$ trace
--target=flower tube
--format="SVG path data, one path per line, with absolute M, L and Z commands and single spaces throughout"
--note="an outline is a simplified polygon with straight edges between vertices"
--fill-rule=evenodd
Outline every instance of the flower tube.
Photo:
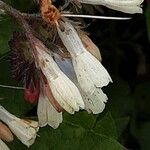
M 63 32 L 57 25 L 58 33 L 63 43 L 71 55 L 74 69 L 81 89 L 85 98 L 84 97 L 85 106 L 86 110 L 95 114 L 97 114 L 103 111 L 105 107 L 105 104 L 107 100 L 107 96 L 103 93 L 101 89 L 103 86 L 107 86 L 109 82 L 113 82 L 110 76 L 107 71 L 102 65 L 92 54 L 87 51 L 77 33 L 73 26 L 68 22 L 67 21 L 65 22 L 61 22 L 60 26 L 62 25 L 64 29 Z
M 102 88 L 103 86 L 107 86 L 109 82 L 112 82 L 112 80 L 106 69 L 103 66 L 93 55 L 86 50 L 79 37 L 76 31 L 72 25 L 68 22 L 66 20 L 65 24 L 64 22 L 61 22 L 63 27 L 65 28 L 64 31 L 60 31 L 62 30 L 58 27 L 57 26 L 59 36 L 69 52 L 70 52 L 72 59 L 73 64 L 77 77 L 79 83 L 83 91 L 89 94 L 89 93 L 94 92 L 95 87 L 98 88 Z
M 37 133 L 39 128 L 38 125 L 39 124 L 35 121 L 29 120 L 29 121 L 18 118 L 10 113 L 0 105 L 0 120 L 1 120 L 5 123 L 7 124 L 10 129 L 17 137 L 22 143 L 29 147 L 30 146 L 33 144 L 36 138 Z
M 46 126 L 47 124 L 53 128 L 55 129 L 58 128 L 59 124 L 62 123 L 63 118 L 62 117 L 62 112 L 59 112 L 53 107 L 48 98 L 45 94 L 41 92 L 38 103 L 38 107 L 37 114 L 38 114 L 39 126 L 42 127 Z
M 84 109 L 84 103 L 82 99 L 81 95 L 78 89 L 74 84 L 60 69 L 51 56 L 47 49 L 39 40 L 35 39 L 35 47 L 37 54 L 38 64 L 42 72 L 46 78 L 48 84 L 55 99 L 59 104 L 62 108 L 63 108 L 68 112 L 72 114 L 76 111 L 78 111 L 81 109 L 79 108 Z

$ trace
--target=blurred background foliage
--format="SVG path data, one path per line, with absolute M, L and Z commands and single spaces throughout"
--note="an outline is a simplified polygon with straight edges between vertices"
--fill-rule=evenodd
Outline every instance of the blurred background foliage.
M 84 150 L 121 150 L 125 149 L 140 150 L 150 150 L 150 70 L 150 3 L 145 1 L 143 5 L 144 13 L 140 14 L 130 15 L 115 11 L 102 7 L 84 5 L 81 14 L 89 14 L 111 16 L 129 16 L 133 19 L 126 21 L 102 20 L 86 19 L 82 20 L 87 26 L 86 31 L 88 31 L 92 40 L 99 46 L 103 59 L 103 63 L 111 74 L 114 83 L 105 88 L 104 89 L 109 98 L 105 111 L 99 115 L 91 115 L 84 111 L 78 113 L 72 116 L 64 112 L 64 120 L 58 129 L 54 130 L 49 127 L 41 128 L 35 144 L 29 148 L 29 150 Z M 1 16 L 0 27 L 0 84 L 13 85 L 19 86 L 12 77 L 11 69 L 8 56 L 10 51 L 8 46 L 8 42 L 10 39 L 13 32 L 20 29 L 18 25 L 13 18 L 6 16 Z M 19 117 L 36 119 L 36 105 L 30 105 L 23 100 L 23 94 L 21 90 L 16 90 L 4 88 L 0 88 L 0 104 Z M 6 0 L 4 1 L 23 12 L 32 13 L 38 11 L 38 7 L 33 0 Z M 16 139 L 11 143 L 7 143 L 11 150 L 24 150 L 28 149 L 19 141 Z M 60 3 L 59 0 L 55 3 L 58 7 Z

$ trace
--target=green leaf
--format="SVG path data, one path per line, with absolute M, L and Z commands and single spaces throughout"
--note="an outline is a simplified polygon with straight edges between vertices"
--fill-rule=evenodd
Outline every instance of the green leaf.
M 56 150 L 92 150 L 100 150 L 98 149 L 105 150 L 122 150 L 126 149 L 115 140 L 109 137 L 99 134 L 96 133 L 92 131 L 89 131 L 81 127 L 71 126 L 64 123 L 59 127 L 59 128 L 55 130 L 48 127 L 40 129 L 40 132 L 38 133 L 40 137 L 37 137 L 36 142 L 28 149 L 31 150 L 47 150 L 51 149 Z M 11 149 L 12 150 L 19 150 L 20 146 L 21 148 L 21 150 L 26 150 L 27 148 L 18 141 L 16 139 L 12 144 L 8 144 Z
M 1 55 L 9 51 L 8 41 L 9 41 L 13 32 L 14 31 L 18 29 L 18 25 L 13 22 L 15 21 L 11 18 L 7 16 L 3 16 L 2 20 L 0 22 L 0 55 Z
M 64 120 L 63 122 L 58 129 L 55 130 L 49 127 L 43 128 L 40 129 L 39 136 L 36 140 L 34 144 L 28 149 L 31 150 L 47 150 L 51 149 L 58 150 L 91 150 L 91 149 L 96 150 L 100 149 L 105 150 L 123 150 L 124 148 L 121 144 L 116 141 L 113 137 L 116 137 L 114 133 L 115 128 L 115 126 L 114 121 L 109 113 L 101 120 L 97 121 L 96 128 L 93 129 L 93 125 L 95 124 L 97 117 L 98 116 L 90 115 L 87 112 L 83 111 L 84 112 L 80 112 L 75 115 L 68 115 L 66 112 L 64 115 Z M 1 97 L 5 97 L 5 101 L 2 101 L 1 104 L 6 107 L 9 111 L 20 116 L 20 114 L 24 113 L 28 111 L 30 107 L 23 101 L 22 100 L 21 96 L 22 98 L 21 92 L 12 90 L 4 89 L 0 89 L 1 93 Z M 28 148 L 22 144 L 18 139 L 16 139 L 11 143 L 10 142 L 9 147 L 13 150 L 25 150 Z M 98 129 L 97 127 L 102 127 Z M 111 130 L 113 133 L 110 133 Z M 108 124 L 107 126 L 105 125 Z M 108 130 L 109 132 L 106 131 Z M 108 134 L 113 134 L 111 135 Z
M 94 126 L 94 131 L 97 133 L 103 134 L 104 135 L 108 135 L 106 136 L 111 137 L 115 139 L 116 139 L 118 138 L 116 126 L 115 122 L 110 113 L 107 113 L 102 119 L 97 122 L 95 128 Z
M 81 126 L 88 129 L 93 127 L 94 124 L 96 120 L 96 116 L 92 115 L 93 114 L 89 114 L 85 111 L 83 111 L 79 113 L 74 114 L 76 115 L 71 115 L 67 113 L 64 114 L 64 118 L 65 116 L 64 120 L 66 123 L 70 123 L 78 126 Z

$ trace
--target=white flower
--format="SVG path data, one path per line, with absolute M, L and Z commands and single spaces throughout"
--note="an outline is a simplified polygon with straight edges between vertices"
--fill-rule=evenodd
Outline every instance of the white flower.
M 29 121 L 18 118 L 15 116 L 11 114 L 5 109 L 1 106 L 0 107 L 0 120 L 1 120 L 5 123 L 7 124 L 10 129 L 17 137 L 22 143 L 29 147 L 30 146 L 33 144 L 36 138 L 37 133 L 39 128 L 38 125 L 39 124 L 35 121 L 29 120 Z
M 57 26 L 58 32 L 58 33 L 60 37 L 67 49 L 70 53 L 71 54 L 74 68 L 79 84 L 80 90 L 83 96 L 83 99 L 85 103 L 85 109 L 89 111 L 87 112 L 92 112 L 95 114 L 99 113 L 103 111 L 105 107 L 105 103 L 107 102 L 107 96 L 102 92 L 101 88 L 106 85 L 110 82 L 112 82 L 111 78 L 106 70 L 98 60 L 86 50 L 73 26 L 70 23 L 66 22 L 61 22 L 62 27 L 63 25 L 64 31 L 60 31 L 62 30 L 58 27 Z
M 95 88 L 93 92 L 94 93 L 88 94 L 87 94 L 84 92 L 82 92 L 83 99 L 85 103 L 85 110 L 86 110 L 90 113 L 92 112 L 94 114 L 98 114 L 102 112 L 103 112 L 103 111 L 105 108 L 105 103 L 106 103 L 108 99 L 106 94 L 104 94 L 101 88 Z
M 86 110 L 90 113 L 92 112 L 93 114 L 97 114 L 102 112 L 103 111 L 105 107 L 105 103 L 106 103 L 108 98 L 107 98 L 106 94 L 104 94 L 102 90 L 100 89 L 102 88 L 96 88 L 95 86 L 94 91 L 93 93 L 93 91 L 89 94 L 86 93 L 82 91 L 82 89 L 80 87 L 75 74 L 71 60 L 72 59 L 62 59 L 59 55 L 55 54 L 54 57 L 56 62 L 60 68 L 75 84 L 78 88 L 79 89 L 82 96 L 83 100 L 85 104 L 85 110 Z
M 142 4 L 144 0 L 78 0 L 79 2 L 87 4 L 98 5 L 102 5 L 108 7 L 108 8 L 123 12 L 132 14 L 137 13 L 141 13 L 143 12 L 141 7 L 141 3 Z
M 0 150 L 10 150 L 4 142 L 0 139 Z
M 46 126 L 47 124 L 55 129 L 59 126 L 60 122 L 61 124 L 63 119 L 62 116 L 62 112 L 60 112 L 60 113 L 56 111 L 56 110 L 51 104 L 47 96 L 45 95 L 43 95 L 45 94 L 41 92 L 38 103 L 38 107 L 37 114 L 38 114 L 39 126 L 42 127 Z
M 82 99 L 81 95 L 78 89 L 70 79 L 62 72 L 53 59 L 49 53 L 45 51 L 47 50 L 45 46 L 41 43 L 39 44 L 40 41 L 39 40 L 37 47 L 36 45 L 37 54 L 39 65 L 42 71 L 46 78 L 50 88 L 54 97 L 60 105 L 63 108 L 68 112 L 72 114 L 76 111 L 79 111 L 80 107 L 82 109 L 84 109 L 84 103 Z
M 72 25 L 69 23 L 67 22 L 63 23 L 62 21 L 62 24 L 65 29 L 64 31 L 61 31 L 58 26 L 58 32 L 60 37 L 67 49 L 70 53 L 72 57 L 73 64 L 76 74 L 78 81 L 82 90 L 88 95 L 94 92 L 95 88 L 102 88 L 102 87 L 107 85 L 110 82 L 112 82 L 111 78 L 107 71 L 98 60 L 85 49 L 76 31 Z

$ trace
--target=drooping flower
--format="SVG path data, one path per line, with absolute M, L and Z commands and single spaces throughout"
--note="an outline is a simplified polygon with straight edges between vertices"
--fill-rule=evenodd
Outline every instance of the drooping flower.
M 59 112 L 53 107 L 45 93 L 43 93 L 41 92 L 38 103 L 38 107 L 37 111 L 39 123 L 39 126 L 42 127 L 46 126 L 47 124 L 55 129 L 59 126 L 60 122 L 61 124 L 63 119 L 62 114 L 62 112 Z
M 18 118 L 10 113 L 5 109 L 1 106 L 0 107 L 0 120 L 1 120 L 5 123 L 7 124 L 10 129 L 17 137 L 22 143 L 29 147 L 30 146 L 33 144 L 36 138 L 37 133 L 39 128 L 38 125 L 39 124 L 35 121 L 29 120 L 25 120 Z
M 107 96 L 103 93 L 101 89 L 103 86 L 107 86 L 109 82 L 112 82 L 111 78 L 107 71 L 106 70 L 98 60 L 91 54 L 86 50 L 79 37 L 76 31 L 72 25 L 68 22 L 66 20 L 65 24 L 64 22 L 61 22 L 61 26 L 62 25 L 64 29 L 62 32 L 58 25 L 57 30 L 58 28 L 58 33 L 60 37 L 67 49 L 70 53 L 72 57 L 72 60 L 77 79 L 81 88 L 81 89 L 86 97 L 86 105 L 85 107 L 94 113 L 99 113 L 103 111 L 105 104 L 104 104 L 107 100 Z M 94 105 L 97 103 L 99 105 Z M 95 104 L 94 102 L 95 100 Z M 98 111 L 97 109 L 98 107 Z
M 14 137 L 13 139 L 13 135 L 7 126 L 1 122 L 0 123 L 0 139 L 1 139 L 5 141 L 9 142 L 13 141 Z
M 62 30 L 58 27 L 58 32 L 60 37 L 67 49 L 70 53 L 72 57 L 74 67 L 77 77 L 78 80 L 82 88 L 86 93 L 90 92 L 93 87 L 100 87 L 107 86 L 110 81 L 112 81 L 110 76 L 107 71 L 97 59 L 86 50 L 81 41 L 76 31 L 72 25 L 68 22 L 66 20 L 65 24 L 64 22 L 61 22 L 64 28 L 65 28 L 64 31 L 60 31 Z
M 72 114 L 76 111 L 79 111 L 80 107 L 82 110 L 84 107 L 84 103 L 78 89 L 70 79 L 62 72 L 53 59 L 47 49 L 42 43 L 42 42 L 35 38 L 34 40 L 34 44 L 37 54 L 37 56 L 38 64 L 41 70 L 44 75 L 51 90 L 52 94 L 62 108 L 63 108 L 68 112 Z
M 108 98 L 107 98 L 106 94 L 104 94 L 102 90 L 100 89 L 102 88 L 96 88 L 95 86 L 94 92 L 89 94 L 84 92 L 83 91 L 79 85 L 78 81 L 77 80 L 75 72 L 70 58 L 66 58 L 62 59 L 59 55 L 55 54 L 54 57 L 56 62 L 60 68 L 74 83 L 78 88 L 82 96 L 83 100 L 85 104 L 85 110 L 86 110 L 90 113 L 92 112 L 93 114 L 97 114 L 102 112 L 103 111 L 105 107 L 105 103 L 106 103 Z
M 142 13 L 143 11 L 141 7 L 141 3 L 142 4 L 144 0 L 76 0 L 82 3 L 96 5 L 102 5 L 108 7 L 108 8 L 123 12 L 132 14 L 137 13 Z
M 3 150 L 10 150 L 4 142 L 0 139 L 0 149 Z

